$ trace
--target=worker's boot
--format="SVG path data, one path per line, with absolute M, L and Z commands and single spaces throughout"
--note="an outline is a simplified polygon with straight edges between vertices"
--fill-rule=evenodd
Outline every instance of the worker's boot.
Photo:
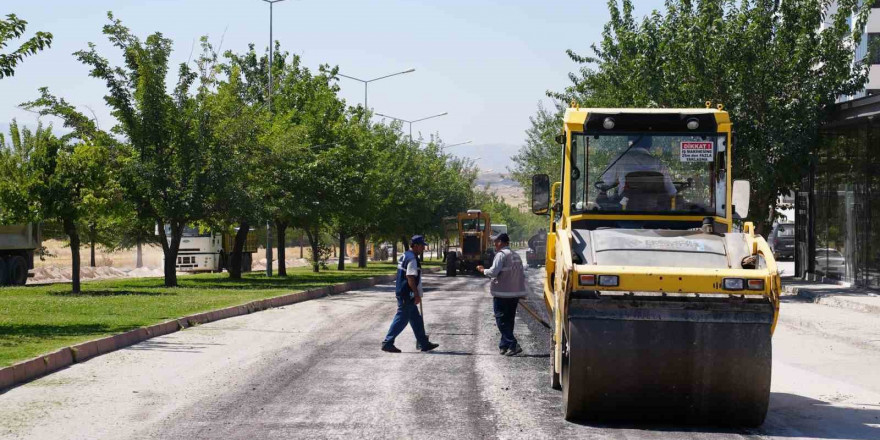
M 429 342 L 427 342 L 426 345 L 421 345 L 423 346 L 419 349 L 423 352 L 427 352 L 436 349 L 440 345 L 435 343 Z
M 393 353 L 399 353 L 402 351 L 395 347 L 393 343 L 386 343 L 384 344 L 383 344 L 381 349 L 386 352 Z
M 514 356 L 522 352 L 523 351 L 519 344 L 514 344 L 516 345 L 511 346 L 505 355 L 508 356 Z

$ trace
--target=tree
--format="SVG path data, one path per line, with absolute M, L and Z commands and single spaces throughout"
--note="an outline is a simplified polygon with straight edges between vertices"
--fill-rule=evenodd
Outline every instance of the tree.
M 734 148 L 734 175 L 751 180 L 753 217 L 759 232 L 769 232 L 769 218 L 779 195 L 794 188 L 807 170 L 811 146 L 815 143 L 820 122 L 838 97 L 854 94 L 863 89 L 867 79 L 867 59 L 855 59 L 854 50 L 860 43 L 872 2 L 840 0 L 836 11 L 830 10 L 831 0 L 668 0 L 664 12 L 655 11 L 640 22 L 634 18 L 632 0 L 608 1 L 611 18 L 605 27 L 602 42 L 592 46 L 593 56 L 582 56 L 569 49 L 568 55 L 583 68 L 570 75 L 573 84 L 564 91 L 550 95 L 565 101 L 573 99 L 588 107 L 699 107 L 705 102 L 721 103 L 730 113 L 736 133 Z
M 4 77 L 13 76 L 16 66 L 28 56 L 33 55 L 40 51 L 50 47 L 53 39 L 53 34 L 46 32 L 37 32 L 33 37 L 27 40 L 15 50 L 9 53 L 0 53 L 0 80 Z M 12 39 L 19 38 L 24 34 L 27 26 L 27 21 L 18 18 L 15 14 L 8 14 L 5 20 L 0 19 L 0 49 L 5 48 L 8 44 L 8 40 Z
M 125 137 L 131 146 L 121 150 L 116 162 L 120 172 L 120 183 L 127 201 L 136 207 L 138 217 L 156 223 L 164 256 L 165 286 L 177 286 L 176 261 L 184 226 L 207 217 L 209 196 L 214 184 L 209 178 L 217 176 L 209 171 L 216 161 L 225 159 L 211 156 L 213 143 L 210 114 L 207 110 L 206 97 L 210 94 L 204 81 L 210 74 L 205 71 L 195 72 L 186 64 L 180 64 L 176 86 L 171 92 L 166 90 L 171 41 L 158 32 L 141 41 L 108 12 L 110 23 L 102 29 L 112 44 L 123 52 L 124 65 L 114 67 L 98 53 L 94 43 L 88 49 L 74 53 L 80 61 L 91 67 L 90 76 L 104 80 L 108 89 L 105 99 L 118 123 L 113 132 Z M 50 102 L 36 103 L 43 113 L 66 118 Z M 203 82 L 194 94 L 192 88 L 200 77 Z
M 103 209 L 112 198 L 112 179 L 110 173 L 110 148 L 92 143 L 88 138 L 74 143 L 74 134 L 58 138 L 52 132 L 51 127 L 45 128 L 40 124 L 34 133 L 27 129 L 20 130 L 13 120 L 10 133 L 11 144 L 0 141 L 0 157 L 3 169 L 8 172 L 19 189 L 21 198 L 9 205 L 2 203 L 5 212 L 11 207 L 18 209 L 13 212 L 7 212 L 12 221 L 56 221 L 62 224 L 65 233 L 68 237 L 72 255 L 72 293 L 80 293 L 80 229 L 82 221 L 93 211 Z M 0 193 L 4 190 L 0 181 Z
M 247 82 L 243 80 L 241 66 L 236 64 L 220 66 L 216 69 L 210 68 L 217 63 L 217 56 L 207 39 L 202 38 L 203 55 L 200 59 L 201 70 L 212 74 L 204 81 L 217 91 L 212 94 L 206 94 L 206 107 L 213 116 L 212 132 L 215 140 L 210 146 L 213 151 L 208 155 L 218 158 L 209 170 L 212 176 L 209 180 L 214 183 L 210 196 L 208 223 L 216 230 L 227 232 L 238 226 L 233 247 L 229 256 L 227 266 L 230 278 L 241 279 L 242 252 L 250 229 L 265 220 L 267 215 L 265 205 L 267 197 L 266 170 L 268 147 L 259 141 L 268 127 L 268 109 L 258 102 L 252 101 Z M 218 71 L 226 73 L 226 78 L 216 79 L 213 74 Z

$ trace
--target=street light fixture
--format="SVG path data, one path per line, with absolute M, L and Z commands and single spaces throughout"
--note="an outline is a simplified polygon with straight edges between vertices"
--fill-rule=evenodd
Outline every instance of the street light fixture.
M 445 112 L 438 114 L 418 119 L 414 120 L 408 120 L 387 115 L 379 113 L 376 113 L 376 115 L 389 118 L 395 120 L 407 123 L 409 124 L 409 136 L 412 141 L 412 124 L 430 119 L 448 115 L 448 112 Z
M 364 106 L 365 110 L 369 110 L 368 103 L 368 87 L 369 83 L 383 79 L 395 76 L 414 72 L 415 71 L 414 67 L 405 71 L 398 72 L 386 75 L 371 79 L 366 80 L 355 77 L 337 73 L 338 76 L 361 82 L 364 84 L 364 95 L 365 93 Z
M 447 145 L 445 145 L 441 146 L 441 151 L 445 150 L 443 149 L 454 147 L 469 144 L 473 142 L 470 140 L 467 141 L 458 143 Z
M 270 36 L 269 41 L 269 61 L 268 65 L 269 77 L 269 87 L 267 92 L 268 106 L 270 113 L 272 112 L 272 97 L 274 89 L 273 84 L 273 5 L 286 0 L 262 0 L 270 5 L 270 22 L 269 31 Z M 266 273 L 267 277 L 272 277 L 272 257 L 271 234 L 271 224 L 267 219 L 266 226 Z

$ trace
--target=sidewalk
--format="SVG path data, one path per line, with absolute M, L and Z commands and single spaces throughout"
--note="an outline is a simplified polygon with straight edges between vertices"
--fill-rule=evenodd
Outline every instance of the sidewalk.
M 863 287 L 821 283 L 792 278 L 782 278 L 783 295 L 793 295 L 811 302 L 860 312 L 880 315 L 880 292 L 867 289 Z

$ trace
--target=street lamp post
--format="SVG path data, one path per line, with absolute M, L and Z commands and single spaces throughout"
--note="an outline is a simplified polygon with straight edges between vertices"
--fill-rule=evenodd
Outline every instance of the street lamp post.
M 269 86 L 267 94 L 268 98 L 268 107 L 271 114 L 272 110 L 272 98 L 274 89 L 273 84 L 273 7 L 275 3 L 281 2 L 285 0 L 262 0 L 270 5 L 270 22 L 269 31 L 270 36 L 269 41 L 269 61 L 268 65 L 269 77 Z M 269 220 L 267 220 L 266 225 L 266 273 L 267 277 L 272 277 L 272 265 L 271 224 Z
M 407 123 L 409 124 L 409 136 L 412 141 L 412 124 L 430 119 L 448 115 L 448 112 L 445 112 L 438 114 L 418 119 L 414 120 L 408 120 L 387 115 L 379 113 L 375 113 L 379 116 L 386 117 L 395 120 Z
M 364 84 L 364 106 L 365 110 L 369 110 L 368 103 L 368 87 L 369 83 L 383 79 L 395 76 L 414 72 L 415 71 L 414 67 L 405 71 L 398 72 L 367 80 L 362 79 L 338 73 L 339 76 L 353 80 L 358 81 Z
M 368 101 L 368 87 L 369 83 L 391 77 L 414 72 L 414 68 L 386 75 L 367 80 L 338 73 L 339 76 L 364 83 L 364 111 L 365 109 L 364 125 L 368 127 L 369 123 L 368 113 L 369 112 Z M 359 267 L 366 267 L 366 239 L 364 235 L 360 235 L 359 240 L 359 254 L 358 263 Z M 345 254 L 345 248 L 341 245 L 340 268 L 342 267 L 343 261 Z M 342 239 L 340 239 L 340 244 L 342 245 Z

